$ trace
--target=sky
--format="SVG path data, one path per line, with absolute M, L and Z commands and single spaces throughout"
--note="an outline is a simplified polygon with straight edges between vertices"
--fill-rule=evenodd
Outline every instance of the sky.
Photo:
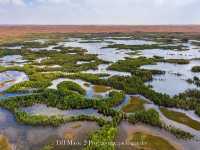
M 0 0 L 0 24 L 70 24 L 74 25 L 76 24 L 87 25 L 85 24 L 93 25 L 91 24 L 99 25 L 97 24 L 110 25 L 148 25 L 163 24 L 167 25 L 172 24 L 200 24 L 200 0 Z

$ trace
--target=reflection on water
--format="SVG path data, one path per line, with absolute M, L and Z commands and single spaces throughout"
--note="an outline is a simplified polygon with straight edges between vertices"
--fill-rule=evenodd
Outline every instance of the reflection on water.
M 164 57 L 166 59 L 189 59 L 200 58 L 200 54 L 199 49 L 197 46 L 192 45 L 192 43 L 190 42 L 186 43 L 182 43 L 183 46 L 187 46 L 185 47 L 189 50 L 181 51 L 170 50 L 156 49 L 149 49 L 140 51 L 140 54 L 146 57 L 150 57 L 157 56 Z
M 165 75 L 155 76 L 153 77 L 153 81 L 146 83 L 154 87 L 152 88 L 159 92 L 168 94 L 172 96 L 191 88 L 196 88 L 196 86 L 190 84 L 184 81 L 195 76 L 200 76 L 200 74 L 196 73 L 193 73 L 189 70 L 196 65 L 200 65 L 200 61 L 191 61 L 190 64 L 184 65 L 178 65 L 166 63 L 159 63 L 156 65 L 148 65 L 141 67 L 147 69 L 154 69 L 163 70 L 167 72 Z M 114 62 L 125 59 L 125 57 L 137 57 L 138 54 L 131 56 L 130 50 L 117 50 L 114 48 L 108 48 L 102 49 L 102 47 L 105 47 L 111 43 L 118 44 L 136 45 L 151 44 L 155 44 L 156 42 L 145 40 L 135 40 L 130 37 L 121 37 L 117 38 L 107 37 L 101 42 L 92 42 L 97 39 L 91 39 L 91 43 L 89 42 L 82 43 L 83 40 L 79 38 L 74 38 L 69 41 L 61 43 L 67 47 L 80 47 L 87 50 L 91 54 L 97 54 L 99 58 L 107 61 Z M 146 57 L 160 56 L 165 58 L 176 59 L 189 59 L 200 58 L 200 54 L 199 50 L 197 46 L 192 45 L 192 40 L 186 43 L 182 43 L 178 40 L 175 46 L 181 44 L 187 47 L 185 48 L 189 50 L 180 51 L 161 49 L 155 49 L 139 50 L 139 54 Z M 122 72 L 107 70 L 110 64 L 100 64 L 96 70 L 88 70 L 83 72 L 96 74 L 97 73 L 102 73 L 109 74 L 109 76 L 103 78 L 107 78 L 115 75 L 122 76 L 130 76 L 131 74 L 127 72 Z M 180 74 L 182 76 L 176 76 Z
M 22 96 L 27 95 L 32 93 L 0 93 L 0 100 L 6 99 L 10 97 Z
M 93 122 L 74 122 L 65 124 L 57 128 L 47 127 L 37 127 L 27 126 L 16 123 L 14 116 L 9 112 L 3 109 L 0 109 L 0 133 L 6 136 L 11 144 L 17 147 L 17 150 L 37 150 L 51 142 L 55 143 L 56 139 L 68 139 L 83 140 L 87 139 L 89 134 L 97 129 L 98 125 Z M 33 51 L 48 50 L 55 50 L 55 47 L 64 45 L 66 47 L 80 47 L 87 50 L 87 53 L 92 54 L 96 54 L 100 59 L 111 62 L 110 64 L 100 64 L 96 70 L 88 70 L 83 72 L 95 74 L 100 73 L 107 74 L 111 77 L 116 75 L 121 76 L 131 76 L 131 74 L 127 72 L 120 72 L 106 69 L 114 62 L 125 59 L 127 57 L 133 57 L 133 55 L 137 57 L 137 54 L 134 55 L 131 50 L 117 50 L 114 48 L 102 48 L 112 44 L 142 45 L 145 44 L 155 44 L 155 42 L 146 40 L 141 40 L 127 39 L 127 37 L 121 37 L 117 38 L 107 37 L 102 40 L 96 39 L 91 39 L 91 42 L 78 38 L 69 38 L 64 41 L 46 48 L 32 48 Z M 200 73 L 192 73 L 191 68 L 196 65 L 200 65 L 200 61 L 196 60 L 192 60 L 189 64 L 183 65 L 164 63 L 158 63 L 155 65 L 146 65 L 141 67 L 144 69 L 164 70 L 167 74 L 163 75 L 153 75 L 153 81 L 146 83 L 153 86 L 153 89 L 159 92 L 168 94 L 172 96 L 184 91 L 189 88 L 196 88 L 195 85 L 188 84 L 185 80 L 196 76 L 200 77 Z M 117 140 L 122 141 L 129 138 L 129 135 L 137 131 L 143 131 L 158 135 L 166 139 L 172 143 L 177 147 L 186 150 L 198 150 L 200 143 L 193 141 L 186 141 L 178 140 L 169 133 L 161 129 L 144 125 L 131 125 L 126 122 L 122 122 L 119 127 L 119 132 Z M 69 116 L 87 115 L 91 116 L 92 115 L 110 120 L 111 118 L 98 113 L 96 109 L 68 110 L 62 110 L 44 105 L 34 105 L 31 107 L 20 108 L 33 115 L 45 115 L 49 116 L 58 115 Z M 176 51 L 159 49 L 145 50 L 140 50 L 139 54 L 147 57 L 160 56 L 165 58 L 180 59 L 187 59 L 200 58 L 199 47 L 191 45 L 192 41 L 182 44 L 187 47 L 188 51 Z M 98 92 L 93 88 L 96 86 L 79 79 L 73 80 L 71 79 L 61 78 L 52 81 L 52 85 L 48 88 L 56 89 L 58 84 L 64 81 L 72 81 L 78 84 L 86 90 L 86 97 L 92 98 L 95 97 L 106 97 L 111 89 L 104 91 Z M 0 92 L 17 83 L 28 80 L 26 73 L 15 71 L 0 72 Z M 190 132 L 200 138 L 200 132 L 186 126 L 166 118 L 160 111 L 158 107 L 152 104 L 145 104 L 146 109 L 153 108 L 157 110 L 160 114 L 162 119 L 166 124 L 175 126 L 186 131 Z M 5 66 L 9 66 L 18 65 L 22 66 L 27 62 L 19 55 L 10 55 L 0 58 L 0 65 Z M 187 115 L 193 119 L 199 121 L 200 119 L 195 115 L 193 111 L 187 111 L 176 109 L 176 111 L 184 112 Z M 128 103 L 131 95 L 126 95 L 124 101 L 119 105 L 114 108 L 118 110 Z M 19 95 L 13 93 L 11 94 L 5 94 L 0 96 L 0 100 L 2 98 Z M 64 149 L 73 149 L 70 147 L 57 146 L 55 150 Z M 47 40 L 40 39 L 36 39 L 35 42 L 45 43 Z M 36 62 L 41 63 L 46 57 L 36 59 Z M 86 61 L 78 61 L 77 64 L 90 63 Z M 68 54 L 76 55 L 74 52 Z M 80 149 L 80 147 L 76 147 L 75 149 Z M 18 47 L 10 47 L 14 49 Z M 53 67 L 60 67 L 58 66 L 50 66 Z M 131 147 L 127 147 L 128 150 Z
M 122 39 L 112 39 L 108 40 L 116 44 L 120 44 L 131 45 L 146 45 L 155 44 L 156 42 L 145 40 L 141 40 L 131 39 L 127 40 L 126 38 Z
M 183 79 L 193 78 L 195 76 L 200 77 L 200 74 L 199 73 L 195 73 L 191 72 L 192 67 L 200 64 L 200 61 L 198 60 L 193 60 L 192 62 L 191 60 L 189 64 L 180 64 L 164 63 L 158 63 L 155 65 L 146 65 L 141 67 L 141 68 L 146 69 L 160 70 L 164 71 L 168 73 L 174 74 L 178 74 L 180 75 L 179 77 Z
M 183 92 L 188 89 L 192 89 L 197 87 L 196 86 L 192 84 L 187 83 L 187 81 L 183 79 L 179 79 L 181 78 L 176 75 L 172 74 L 170 74 L 166 73 L 165 75 L 155 76 L 154 76 L 152 81 L 147 82 L 146 85 L 148 85 L 152 86 L 154 90 L 161 93 L 165 93 L 171 96 L 173 96 Z
M 192 119 L 197 121 L 200 122 L 200 117 L 194 112 L 196 111 L 190 110 L 186 110 L 175 108 L 168 108 L 166 109 L 170 110 L 183 113 Z
M 153 80 L 149 82 L 147 82 L 147 84 L 153 86 L 153 89 L 161 93 L 165 93 L 169 95 L 173 96 L 185 91 L 185 90 L 190 89 L 197 88 L 195 85 L 191 84 L 189 84 L 186 80 L 195 76 L 200 77 L 200 74 L 191 72 L 192 67 L 200 64 L 200 61 L 198 60 L 194 60 L 196 61 L 190 61 L 190 63 L 188 64 L 181 65 L 177 64 L 163 63 L 158 63 L 155 65 L 145 65 L 140 68 L 152 70 L 161 70 L 167 72 L 163 75 L 155 75 L 153 76 Z
M 29 80 L 28 76 L 23 72 L 15 71 L 7 71 L 0 73 L 0 92 L 1 92 L 7 89 L 13 85 L 17 83 L 18 83 Z
M 30 114 L 31 115 L 36 115 L 53 116 L 59 116 L 57 115 L 61 116 L 68 117 L 84 115 L 89 116 L 93 116 L 100 117 L 106 120 L 111 120 L 111 118 L 110 117 L 106 117 L 103 115 L 99 113 L 98 114 L 98 110 L 92 108 L 88 109 L 75 109 L 65 110 L 61 110 L 57 108 L 52 107 L 48 107 L 45 105 L 41 104 L 37 104 L 30 107 L 27 107 L 21 108 L 21 110 Z
M 70 139 L 69 134 L 73 135 L 74 140 L 81 141 L 88 139 L 88 136 L 97 129 L 98 129 L 98 125 L 94 122 L 83 121 L 67 123 L 56 128 L 50 127 L 36 127 L 21 125 L 15 122 L 14 116 L 9 112 L 3 109 L 0 109 L 0 134 L 1 134 L 5 135 L 16 150 L 36 150 L 40 149 L 45 145 L 51 143 L 56 143 L 56 140 L 65 138 L 66 140 Z M 57 148 L 62 148 L 69 149 L 72 147 L 68 146 L 60 146 Z M 81 149 L 82 147 L 78 146 L 80 147 L 76 147 L 77 149 Z
M 159 111 L 160 117 L 160 118 L 165 124 L 169 126 L 173 126 L 177 128 L 182 129 L 182 130 L 190 133 L 194 135 L 196 139 L 200 140 L 200 133 L 199 131 L 189 127 L 185 125 L 169 119 L 164 116 L 160 110 L 159 107 L 153 104 L 145 104 L 145 109 L 149 109 L 152 108 L 156 110 L 158 113 Z
M 153 49 L 149 50 L 144 50 L 139 53 L 144 56 L 150 58 L 148 57 L 158 56 L 163 57 L 167 59 L 189 59 L 200 58 L 200 53 L 198 49 L 194 49 L 186 51 L 180 51 L 168 50 L 156 49 Z
M 80 43 L 76 41 L 74 42 L 68 42 L 64 43 L 64 46 L 67 47 L 80 47 L 87 50 L 87 53 L 92 54 L 97 54 L 99 59 L 101 59 L 107 61 L 115 62 L 119 60 L 124 59 L 126 57 L 128 57 L 127 52 L 128 51 L 125 51 L 118 53 L 115 49 L 109 48 L 102 49 L 102 47 L 104 47 L 108 45 L 109 44 L 105 42 L 99 43 Z
M 76 65 L 77 63 L 77 65 L 91 63 L 88 61 L 77 61 Z M 92 61 L 91 60 L 91 62 L 92 62 Z
M 21 46 L 11 46 L 7 47 L 1 47 L 4 49 L 11 49 L 9 50 L 21 49 L 23 47 Z
M 24 66 L 22 65 L 26 64 L 27 60 L 24 60 L 22 56 L 20 55 L 9 55 L 5 56 L 1 58 L 0 59 L 0 66 L 8 67 L 11 66 Z
M 150 126 L 143 124 L 139 124 L 133 125 L 127 122 L 124 121 L 120 123 L 118 134 L 116 141 L 119 142 L 121 142 L 127 140 L 129 140 L 132 135 L 136 132 L 143 132 L 149 134 L 150 134 L 161 137 L 161 138 L 165 139 L 170 142 L 173 146 L 177 148 L 177 150 L 199 150 L 199 143 L 194 141 L 189 141 L 179 140 L 174 136 L 168 132 L 163 129 L 158 128 Z M 123 146 L 117 147 L 117 150 L 132 150 L 133 148 L 133 147 L 129 145 L 130 146 Z
M 65 47 L 80 47 L 87 50 L 87 53 L 92 54 L 97 54 L 99 59 L 100 59 L 111 62 L 115 62 L 119 60 L 123 60 L 125 57 L 129 57 L 128 53 L 132 51 L 129 50 L 117 50 L 113 48 L 102 48 L 107 46 L 111 43 L 110 42 L 117 44 L 137 45 L 147 44 L 151 44 L 152 43 L 151 41 L 141 40 L 127 40 L 111 39 L 105 40 L 101 42 L 93 43 L 94 42 L 88 43 L 81 43 L 82 40 L 77 38 L 76 40 L 72 40 L 71 42 L 63 42 L 62 45 L 63 43 Z
M 92 69 L 85 71 L 82 72 L 84 73 L 99 74 L 108 74 L 109 76 L 107 77 L 111 77 L 116 75 L 119 76 L 131 76 L 131 73 L 127 72 L 123 72 L 110 70 L 106 69 L 111 65 L 107 64 L 100 64 L 96 70 Z
M 84 89 L 85 89 L 86 93 L 86 97 L 92 98 L 97 97 L 104 97 L 108 96 L 110 90 L 108 90 L 105 92 L 95 92 L 94 87 L 95 86 L 91 84 L 80 79 L 72 79 L 64 78 L 60 78 L 52 81 L 52 85 L 48 88 L 53 89 L 57 89 L 57 85 L 64 81 L 70 81 L 74 82 L 78 84 Z

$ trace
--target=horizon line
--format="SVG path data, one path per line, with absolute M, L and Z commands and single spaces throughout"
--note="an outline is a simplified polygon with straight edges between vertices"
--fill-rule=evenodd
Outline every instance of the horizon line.
M 200 26 L 200 24 L 0 24 L 0 26 Z

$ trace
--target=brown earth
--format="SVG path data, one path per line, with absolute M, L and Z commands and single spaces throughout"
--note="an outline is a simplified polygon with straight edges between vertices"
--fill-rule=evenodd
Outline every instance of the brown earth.
M 176 26 L 168 25 L 162 26 L 158 25 L 144 26 L 115 26 L 109 26 L 107 25 L 103 26 L 87 25 L 83 26 L 79 25 L 15 25 L 17 26 L 11 25 L 3 25 L 1 26 L 0 27 L 0 38 L 17 37 L 32 33 L 105 33 L 122 32 L 126 33 L 137 32 L 171 32 L 169 33 L 175 32 L 194 33 L 200 33 L 200 25 L 194 25 Z

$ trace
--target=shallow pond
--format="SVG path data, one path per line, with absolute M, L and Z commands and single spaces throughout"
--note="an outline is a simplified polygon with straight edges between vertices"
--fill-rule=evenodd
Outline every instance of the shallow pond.
M 147 82 L 146 85 L 148 85 L 152 86 L 152 88 L 156 91 L 160 93 L 164 93 L 169 95 L 172 96 L 176 95 L 185 91 L 185 90 L 192 89 L 196 88 L 196 86 L 192 84 L 190 84 L 184 79 L 180 79 L 180 77 L 177 77 L 179 76 L 172 74 L 168 74 L 168 73 L 164 75 L 154 76 L 152 81 Z
M 179 140 L 174 136 L 168 132 L 163 129 L 158 128 L 150 126 L 143 124 L 138 124 L 134 125 L 129 123 L 123 120 L 119 126 L 118 135 L 116 141 L 121 143 L 122 142 L 128 141 L 131 142 L 129 140 L 132 135 L 137 132 L 142 132 L 156 136 L 160 137 L 166 140 L 178 150 L 199 150 L 199 148 L 200 144 L 198 142 L 190 141 Z M 130 144 L 128 145 L 117 147 L 117 150 L 131 150 L 133 149 L 133 145 L 132 147 Z M 136 144 L 138 143 L 134 143 L 132 144 Z
M 112 89 L 109 89 L 103 92 L 95 92 L 94 85 L 91 84 L 85 81 L 78 79 L 72 79 L 64 78 L 60 78 L 52 81 L 52 85 L 48 88 L 53 89 L 57 89 L 57 85 L 64 81 L 70 81 L 74 82 L 78 84 L 84 89 L 85 89 L 86 93 L 86 97 L 91 98 L 100 97 L 104 97 L 108 96 L 109 92 Z
M 88 109 L 75 109 L 65 110 L 61 110 L 57 108 L 52 107 L 48 107 L 45 105 L 41 104 L 37 104 L 30 107 L 27 107 L 21 108 L 21 110 L 30 114 L 31 115 L 36 115 L 53 116 L 61 116 L 68 117 L 84 115 L 89 116 L 93 116 L 100 117 L 106 120 L 110 120 L 112 119 L 111 117 L 107 117 L 99 113 L 98 114 L 98 110 L 90 108 Z
M 200 133 L 199 131 L 182 124 L 169 119 L 164 116 L 157 105 L 153 104 L 150 100 L 141 95 L 126 95 L 125 99 L 124 100 L 120 105 L 115 107 L 115 109 L 120 109 L 127 104 L 128 104 L 129 101 L 132 96 L 136 96 L 139 97 L 147 102 L 148 103 L 144 104 L 145 109 L 147 110 L 151 108 L 152 108 L 159 112 L 161 121 L 162 121 L 167 125 L 171 125 L 175 127 L 191 133 L 194 135 L 195 135 L 195 139 L 199 140 L 198 141 L 192 140 L 191 142 L 193 141 L 196 145 L 200 145 L 200 143 L 198 142 L 200 139 Z M 173 110 L 178 112 L 182 112 L 183 113 L 192 119 L 200 122 L 200 118 L 194 113 L 194 111 L 185 110 L 174 108 L 168 108 L 169 110 Z
M 146 45 L 155 44 L 156 42 L 145 40 L 140 40 L 132 39 L 128 39 L 125 38 L 123 39 L 124 38 L 120 39 L 115 38 L 117 39 L 112 39 L 108 40 L 116 44 L 120 44 L 131 45 Z
M 20 55 L 6 55 L 8 56 L 1 57 L 0 60 L 0 66 L 8 67 L 11 66 L 22 66 L 27 63 L 27 60 L 24 60 L 22 56 Z
M 163 75 L 154 75 L 152 81 L 147 82 L 147 84 L 153 86 L 153 89 L 161 93 L 165 93 L 170 95 L 173 96 L 185 91 L 185 90 L 190 89 L 197 88 L 196 86 L 187 82 L 186 80 L 195 76 L 200 77 L 200 74 L 191 72 L 192 67 L 198 65 L 200 65 L 200 61 L 198 60 L 194 60 L 187 64 L 180 65 L 178 64 L 162 63 L 158 63 L 155 65 L 145 65 L 141 67 L 142 69 L 155 70 L 161 70 L 167 72 Z
M 91 63 L 89 61 L 77 61 L 76 64 L 80 65 L 80 64 L 88 64 L 88 63 Z M 92 62 L 92 61 L 91 62 Z
M 85 71 L 82 72 L 84 73 L 99 74 L 108 74 L 109 76 L 107 77 L 116 76 L 114 75 L 121 76 L 131 76 L 131 73 L 127 72 L 123 72 L 110 70 L 106 69 L 111 65 L 107 64 L 100 64 L 96 70 L 92 69 Z
M 10 46 L 6 47 L 1 47 L 4 49 L 11 49 L 9 50 L 21 49 L 23 47 L 21 46 Z
M 87 50 L 87 53 L 92 54 L 97 54 L 99 59 L 100 59 L 111 62 L 115 62 L 129 56 L 127 53 L 126 55 L 127 51 L 117 51 L 114 49 L 110 48 L 106 48 L 102 49 L 102 47 L 104 47 L 108 45 L 109 44 L 104 42 L 100 43 L 80 43 L 76 41 L 74 42 L 65 42 L 64 45 L 66 47 L 80 47 Z
M 153 49 L 149 50 L 144 50 L 139 53 L 141 55 L 150 58 L 148 57 L 158 56 L 163 57 L 167 59 L 189 59 L 200 58 L 200 54 L 199 50 L 195 49 L 187 51 L 180 51 L 168 50 L 156 49 Z
M 189 65 L 178 65 L 166 63 L 159 63 L 156 65 L 148 65 L 141 67 L 147 69 L 154 69 L 163 70 L 167 72 L 165 75 L 155 76 L 153 77 L 153 81 L 146 83 L 149 85 L 153 86 L 153 89 L 159 92 L 168 94 L 173 96 L 188 89 L 195 88 L 197 87 L 184 81 L 195 76 L 200 76 L 200 74 L 196 73 L 193 73 L 189 70 L 196 65 L 200 65 L 200 61 L 196 60 L 192 60 Z M 91 40 L 91 42 L 83 42 L 83 39 L 77 38 L 67 42 L 63 42 L 64 46 L 69 47 L 69 46 L 76 47 L 80 47 L 85 49 L 91 54 L 97 54 L 99 58 L 108 61 L 114 62 L 125 59 L 125 57 L 135 57 L 138 55 L 131 55 L 130 50 L 117 50 L 113 48 L 103 48 L 110 44 L 109 42 L 116 44 L 138 45 L 149 44 L 155 44 L 156 42 L 145 40 L 138 40 L 132 39 L 128 37 L 130 39 L 124 38 L 126 37 L 118 38 L 107 37 L 101 42 L 93 42 L 94 39 Z M 194 46 L 191 41 L 185 43 L 181 43 L 184 46 L 189 50 L 182 51 L 168 50 L 160 49 L 149 49 L 140 51 L 140 55 L 147 57 L 160 56 L 165 58 L 180 59 L 189 59 L 200 58 L 200 53 L 198 47 Z M 131 74 L 127 72 L 122 72 L 107 70 L 110 64 L 100 64 L 96 70 L 88 70 L 83 72 L 90 73 L 102 73 L 109 74 L 108 77 L 116 75 L 123 76 L 130 76 Z M 175 45 L 179 45 L 180 43 L 175 44 Z M 176 76 L 181 75 L 182 76 Z
M 95 42 L 81 43 L 81 42 L 85 41 L 79 38 L 78 38 L 75 40 L 71 40 L 71 42 L 63 42 L 62 45 L 63 43 L 65 47 L 80 47 L 87 50 L 89 54 L 97 54 L 100 59 L 111 62 L 115 62 L 119 60 L 123 60 L 125 57 L 129 57 L 131 55 L 127 54 L 131 52 L 130 50 L 117 50 L 113 48 L 102 48 L 107 46 L 111 43 L 109 42 L 116 44 L 121 44 L 134 45 L 151 44 L 154 42 L 143 40 L 129 40 L 123 39 L 125 40 L 119 39 L 110 39 L 106 40 L 106 38 L 101 42 L 93 43 Z
M 187 115 L 186 116 L 190 117 L 190 118 L 199 122 L 200 122 L 200 117 L 194 112 L 196 111 L 190 110 L 186 110 L 175 108 L 168 108 L 166 109 L 170 110 L 183 113 Z
M 14 150 L 36 150 L 41 149 L 44 145 L 52 143 L 56 144 L 58 139 L 59 141 L 64 140 L 73 140 L 82 142 L 85 140 L 87 140 L 89 135 L 93 132 L 99 128 L 99 127 L 95 122 L 83 121 L 74 122 L 68 123 L 65 124 L 55 128 L 51 127 L 37 127 L 27 126 L 19 124 L 16 122 L 14 117 L 11 113 L 6 110 L 2 109 L 0 109 L 0 134 L 2 134 L 7 137 L 10 144 L 12 144 Z M 62 148 L 67 149 L 72 149 L 72 148 L 72 146 L 66 145 L 57 145 L 56 149 Z M 82 149 L 83 145 L 82 146 L 78 146 L 74 147 L 73 148 L 78 149 Z
M 2 92 L 10 87 L 15 84 L 25 81 L 29 80 L 28 76 L 23 72 L 15 71 L 6 71 L 1 73 L 0 74 L 0 92 Z
M 192 128 L 189 128 L 191 127 L 185 125 L 169 119 L 163 115 L 158 106 L 157 106 L 153 104 L 145 104 L 145 109 L 149 109 L 152 108 L 156 110 L 158 113 L 159 111 L 161 121 L 163 121 L 166 125 L 175 127 L 183 130 L 184 131 L 188 132 L 194 135 L 197 140 L 199 141 L 200 139 L 200 133 L 199 131 Z M 190 117 L 190 113 L 189 115 L 189 113 L 185 113 L 186 115 Z M 192 141 L 195 143 L 196 143 L 195 140 Z M 198 141 L 197 143 L 200 144 Z M 195 117 L 193 116 L 191 116 L 191 117 Z

